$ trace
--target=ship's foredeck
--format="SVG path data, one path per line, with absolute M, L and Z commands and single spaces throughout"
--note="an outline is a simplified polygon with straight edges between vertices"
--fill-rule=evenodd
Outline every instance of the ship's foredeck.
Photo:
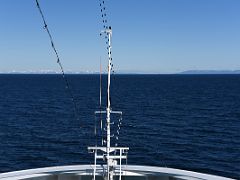
M 25 170 L 5 173 L 0 174 L 0 179 L 3 180 L 62 180 L 91 180 L 93 177 L 93 165 L 77 165 L 73 166 L 62 166 L 42 168 Z M 124 180 L 133 180 L 131 179 L 138 180 L 231 180 L 228 178 L 212 175 L 200 173 L 195 172 L 163 167 L 143 166 L 128 165 L 126 166 L 122 166 L 122 175 L 121 179 Z M 97 180 L 103 179 L 103 172 L 106 167 L 102 166 L 97 166 L 96 177 Z M 115 172 L 114 179 L 119 179 L 119 170 L 117 166 L 114 172 Z

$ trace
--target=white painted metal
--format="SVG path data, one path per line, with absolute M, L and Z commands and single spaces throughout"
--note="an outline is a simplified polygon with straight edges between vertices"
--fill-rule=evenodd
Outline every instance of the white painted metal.
M 129 148 L 127 147 L 110 147 L 109 150 L 109 152 L 114 152 L 116 150 L 122 150 L 123 153 L 129 150 Z M 106 147 L 100 147 L 95 146 L 91 147 L 88 147 L 88 150 L 100 150 L 104 152 L 106 152 Z
M 119 176 L 119 180 L 121 180 L 122 172 L 122 166 L 121 168 L 122 164 L 122 149 L 120 149 L 120 156 L 119 160 L 120 158 L 119 162 L 120 160 L 119 169 L 120 169 Z M 126 156 L 126 158 L 127 158 L 127 157 Z
M 93 176 L 94 180 L 95 180 L 96 174 L 96 165 L 97 155 L 97 151 L 95 151 L 94 154 L 94 175 Z
M 121 175 L 122 167 L 121 169 L 122 163 L 122 159 L 127 159 L 127 155 L 126 154 L 129 149 L 130 148 L 124 147 L 111 147 L 111 118 L 111 114 L 118 114 L 122 115 L 122 111 L 112 111 L 111 109 L 110 94 L 111 72 L 111 59 L 112 61 L 111 54 L 111 50 L 112 46 L 111 45 L 112 31 L 110 27 L 108 29 L 101 32 L 107 34 L 108 38 L 108 69 L 107 90 L 107 106 L 105 111 L 95 111 L 95 114 L 106 114 L 106 132 L 107 130 L 106 137 L 106 147 L 97 147 L 97 145 L 94 147 L 88 147 L 88 150 L 93 153 L 94 153 L 94 163 L 93 174 L 94 178 L 93 179 L 95 180 L 96 172 L 96 164 L 97 159 L 101 159 L 106 162 L 107 172 L 105 173 L 104 168 L 102 174 L 105 174 L 106 174 L 107 180 L 112 180 L 113 178 L 113 174 L 114 168 L 117 164 L 119 160 L 120 164 L 120 170 L 119 179 L 121 180 Z M 112 151 L 113 152 L 118 153 L 113 155 Z M 101 102 L 101 98 L 100 96 L 100 100 Z M 101 92 L 100 95 L 101 97 Z
M 109 28 L 106 32 L 108 36 L 108 67 L 108 77 L 107 94 L 107 110 L 106 108 L 107 114 L 107 174 L 108 180 L 110 179 L 110 161 L 111 161 L 109 157 L 109 152 L 111 144 L 110 141 L 111 140 L 110 133 L 110 110 L 111 112 L 110 106 L 111 108 L 110 99 L 110 91 L 111 71 L 111 42 L 112 30 L 110 29 Z
M 113 114 L 122 114 L 122 111 L 112 111 L 111 109 L 110 113 Z M 107 112 L 105 111 L 95 111 L 95 114 L 98 114 L 103 113 L 103 114 Z
M 18 171 L 0 174 L 0 180 L 58 180 L 67 180 L 80 179 L 78 180 L 90 179 L 93 175 L 93 165 L 76 165 L 74 166 L 62 166 L 34 169 Z M 163 167 L 143 166 L 137 166 L 129 165 L 127 166 L 122 166 L 122 176 L 126 179 L 130 180 L 133 177 L 139 177 L 136 179 L 143 180 L 184 180 L 234 180 L 229 178 L 212 175 L 200 173 L 195 172 Z M 96 169 L 96 176 L 102 176 L 102 171 L 103 167 L 97 164 Z M 114 176 L 119 176 L 120 172 L 119 166 L 116 166 L 116 170 L 113 173 Z

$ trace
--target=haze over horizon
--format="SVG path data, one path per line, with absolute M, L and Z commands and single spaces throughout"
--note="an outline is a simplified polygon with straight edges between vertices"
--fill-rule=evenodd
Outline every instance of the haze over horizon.
M 152 1 L 142 0 L 143 1 L 132 0 L 114 1 L 106 0 L 106 6 L 109 20 L 113 30 L 113 62 L 116 71 L 133 71 L 151 73 L 176 73 L 189 70 L 236 70 L 240 69 L 240 13 L 239 9 L 240 5 L 240 1 L 234 0 L 214 0 L 210 1 L 206 0 L 198 0 L 194 1 L 188 0 L 181 1 L 173 0 Z M 106 48 L 104 40 L 98 35 L 102 28 L 100 9 L 98 1 L 84 1 L 72 0 L 71 2 L 62 0 L 41 0 L 40 2 L 58 51 L 65 70 L 77 72 L 82 71 L 88 71 L 95 72 L 99 71 L 99 62 L 101 56 L 103 67 L 106 67 Z M 42 21 L 34 0 L 19 1 L 11 0 L 2 0 L 0 8 L 0 21 L 1 25 L 0 34 L 0 72 L 21 71 L 37 71 L 46 70 L 59 71 L 56 59 L 50 45 L 48 37 L 43 27 Z

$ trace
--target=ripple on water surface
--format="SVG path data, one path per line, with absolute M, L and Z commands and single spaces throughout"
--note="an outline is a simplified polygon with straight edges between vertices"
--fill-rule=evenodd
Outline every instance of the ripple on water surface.
M 128 164 L 136 164 L 173 167 L 226 176 L 236 178 L 240 178 L 240 120 L 240 75 L 114 75 L 112 86 L 112 104 L 113 110 L 123 110 L 123 123 L 118 144 L 130 146 Z M 94 111 L 98 109 L 99 89 L 99 76 L 93 75 L 72 75 L 68 76 L 78 108 L 78 121 L 74 115 L 73 105 L 69 95 L 65 89 L 64 83 L 60 76 L 56 75 L 0 75 L 0 140 L 0 172 L 59 165 L 92 163 L 92 158 L 87 152 L 87 145 L 94 145 L 95 140 L 93 135 L 94 125 Z M 106 101 L 105 92 L 102 101 Z M 103 84 L 104 89 L 107 84 Z

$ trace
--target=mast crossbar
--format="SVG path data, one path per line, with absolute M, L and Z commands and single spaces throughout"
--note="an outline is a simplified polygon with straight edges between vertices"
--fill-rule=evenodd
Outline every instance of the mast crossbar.
M 97 147 L 97 143 L 95 147 L 88 147 L 89 154 L 90 153 L 94 153 L 94 168 L 93 172 L 94 176 L 93 179 L 95 180 L 97 161 L 99 159 L 103 160 L 106 164 L 107 168 L 103 170 L 103 174 L 104 174 L 106 180 L 113 180 L 113 176 L 115 172 L 115 168 L 118 164 L 119 163 L 120 170 L 119 175 L 119 180 L 121 180 L 122 170 L 121 171 L 122 160 L 125 159 L 127 163 L 127 153 L 129 149 L 128 147 L 111 147 L 111 138 L 115 136 L 111 136 L 111 129 L 110 131 L 111 125 L 115 122 L 111 122 L 111 114 L 117 114 L 121 116 L 122 116 L 122 112 L 120 111 L 112 111 L 111 108 L 110 93 L 111 71 L 112 64 L 111 63 L 112 60 L 111 55 L 111 48 L 112 48 L 111 44 L 112 30 L 110 26 L 108 28 L 100 32 L 106 34 L 108 38 L 108 68 L 107 89 L 107 103 L 106 110 L 102 111 L 95 111 L 95 115 L 98 114 L 106 114 L 106 127 L 103 129 L 106 130 L 106 142 L 105 140 L 106 146 L 104 147 Z M 119 135 L 120 126 L 120 122 L 121 118 L 120 118 L 117 132 Z M 102 128 L 102 120 L 100 116 L 101 126 L 101 130 Z M 101 102 L 101 97 L 100 100 Z

